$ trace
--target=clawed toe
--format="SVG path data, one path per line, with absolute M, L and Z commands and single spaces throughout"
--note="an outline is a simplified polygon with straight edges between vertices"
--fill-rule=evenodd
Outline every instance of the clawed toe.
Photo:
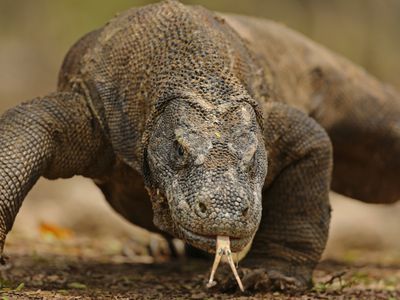
M 294 277 L 287 276 L 278 271 L 272 270 L 267 270 L 264 268 L 257 268 L 253 269 L 245 268 L 239 268 L 239 274 L 242 279 L 243 285 L 245 291 L 256 291 L 265 292 L 278 291 L 291 294 L 299 293 L 307 289 L 307 285 L 300 280 Z M 218 285 L 214 288 L 218 288 L 226 292 L 237 290 L 237 285 L 235 281 L 227 271 L 221 273 L 218 279 Z
M 273 290 L 277 290 L 289 292 L 300 292 L 306 290 L 307 286 L 301 281 L 293 277 L 286 276 L 279 272 L 275 271 L 270 271 L 269 270 L 268 275 L 272 284 L 272 288 Z
M 266 269 L 253 269 L 255 270 L 247 269 L 243 269 L 244 276 L 243 277 L 243 284 L 246 290 L 252 290 L 250 289 L 261 290 L 267 290 L 270 285 L 270 279 L 265 270 Z

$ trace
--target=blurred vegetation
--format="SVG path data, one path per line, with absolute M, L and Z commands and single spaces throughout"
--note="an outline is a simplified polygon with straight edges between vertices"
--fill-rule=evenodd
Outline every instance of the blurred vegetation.
M 16 103 L 54 90 L 58 69 L 67 50 L 84 33 L 101 26 L 116 13 L 133 6 L 140 6 L 157 1 L 134 0 L 115 0 L 111 1 L 99 0 L 0 0 L 0 112 Z M 189 4 L 200 4 L 210 9 L 269 18 L 288 25 L 349 58 L 362 66 L 382 80 L 390 83 L 399 88 L 400 84 L 400 0 L 260 0 L 235 1 L 225 0 L 187 0 L 182 2 Z

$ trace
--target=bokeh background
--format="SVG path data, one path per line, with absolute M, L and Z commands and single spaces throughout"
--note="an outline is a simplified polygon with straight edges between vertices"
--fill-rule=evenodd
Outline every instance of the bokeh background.
M 156 1 L 98 0 L 0 0 L 0 113 L 24 100 L 54 91 L 59 67 L 67 50 L 83 34 L 100 26 L 117 13 L 133 6 L 140 6 Z M 214 10 L 258 16 L 272 19 L 299 31 L 362 66 L 381 80 L 387 82 L 400 89 L 400 0 L 257 0 L 235 1 L 227 0 L 181 1 L 190 4 L 199 4 Z M 87 179 L 77 177 L 72 179 L 52 181 L 40 180 L 28 196 L 18 217 L 12 235 L 37 237 L 41 223 L 52 224 L 72 230 L 75 234 L 95 238 L 100 236 L 131 237 L 147 243 L 151 235 L 128 224 L 111 210 L 96 187 Z M 370 205 L 332 194 L 333 212 L 332 228 L 326 256 L 331 257 L 344 254 L 350 257 L 365 249 L 379 253 L 400 253 L 400 204 L 386 206 Z M 387 255 L 380 255 L 380 260 Z

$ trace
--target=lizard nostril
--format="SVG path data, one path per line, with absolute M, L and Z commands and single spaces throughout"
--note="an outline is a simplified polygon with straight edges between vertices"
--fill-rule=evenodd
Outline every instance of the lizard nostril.
M 207 209 L 206 205 L 202 202 L 199 202 L 198 205 L 200 212 L 204 214 L 205 212 L 206 214 Z
M 249 207 L 248 206 L 244 208 L 242 212 L 242 216 L 245 217 L 247 216 L 249 211 Z

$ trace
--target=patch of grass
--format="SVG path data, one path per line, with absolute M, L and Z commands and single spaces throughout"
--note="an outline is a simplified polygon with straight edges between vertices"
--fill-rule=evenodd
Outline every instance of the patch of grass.
M 0 278 L 0 292 L 11 292 L 16 291 L 14 292 L 19 292 L 24 289 L 25 285 L 25 283 L 24 282 L 20 282 L 15 288 L 15 283 L 12 282 L 4 279 L 2 278 Z M 7 299 L 7 297 L 8 296 L 3 296 L 2 300 L 6 297 Z
M 365 285 L 369 285 L 373 280 L 368 273 L 360 271 L 353 273 L 351 279 L 355 281 L 356 283 L 360 283 Z
M 88 287 L 85 284 L 77 282 L 72 282 L 67 285 L 69 287 L 67 288 L 76 289 L 85 289 Z
M 350 278 L 350 280 L 344 279 L 343 277 L 346 273 L 346 271 L 342 271 L 336 273 L 332 275 L 330 279 L 324 282 L 319 282 L 315 283 L 312 290 L 315 292 L 320 293 L 324 293 L 334 291 L 339 291 L 341 294 L 345 288 L 349 288 L 353 286 L 356 282 L 353 278 Z
M 400 278 L 395 276 L 389 276 L 391 277 L 387 277 L 383 279 L 385 285 L 394 286 L 394 287 L 399 284 L 400 284 Z
M 3 290 L 7 289 L 11 289 L 12 283 L 9 281 L 2 278 L 0 278 L 0 289 Z
M 24 282 L 21 282 L 14 290 L 18 292 L 22 290 L 25 286 Z
M 323 282 L 319 282 L 315 284 L 314 285 L 312 289 L 312 291 L 314 291 L 318 293 L 325 293 L 327 290 L 329 286 L 329 284 L 321 283 Z

